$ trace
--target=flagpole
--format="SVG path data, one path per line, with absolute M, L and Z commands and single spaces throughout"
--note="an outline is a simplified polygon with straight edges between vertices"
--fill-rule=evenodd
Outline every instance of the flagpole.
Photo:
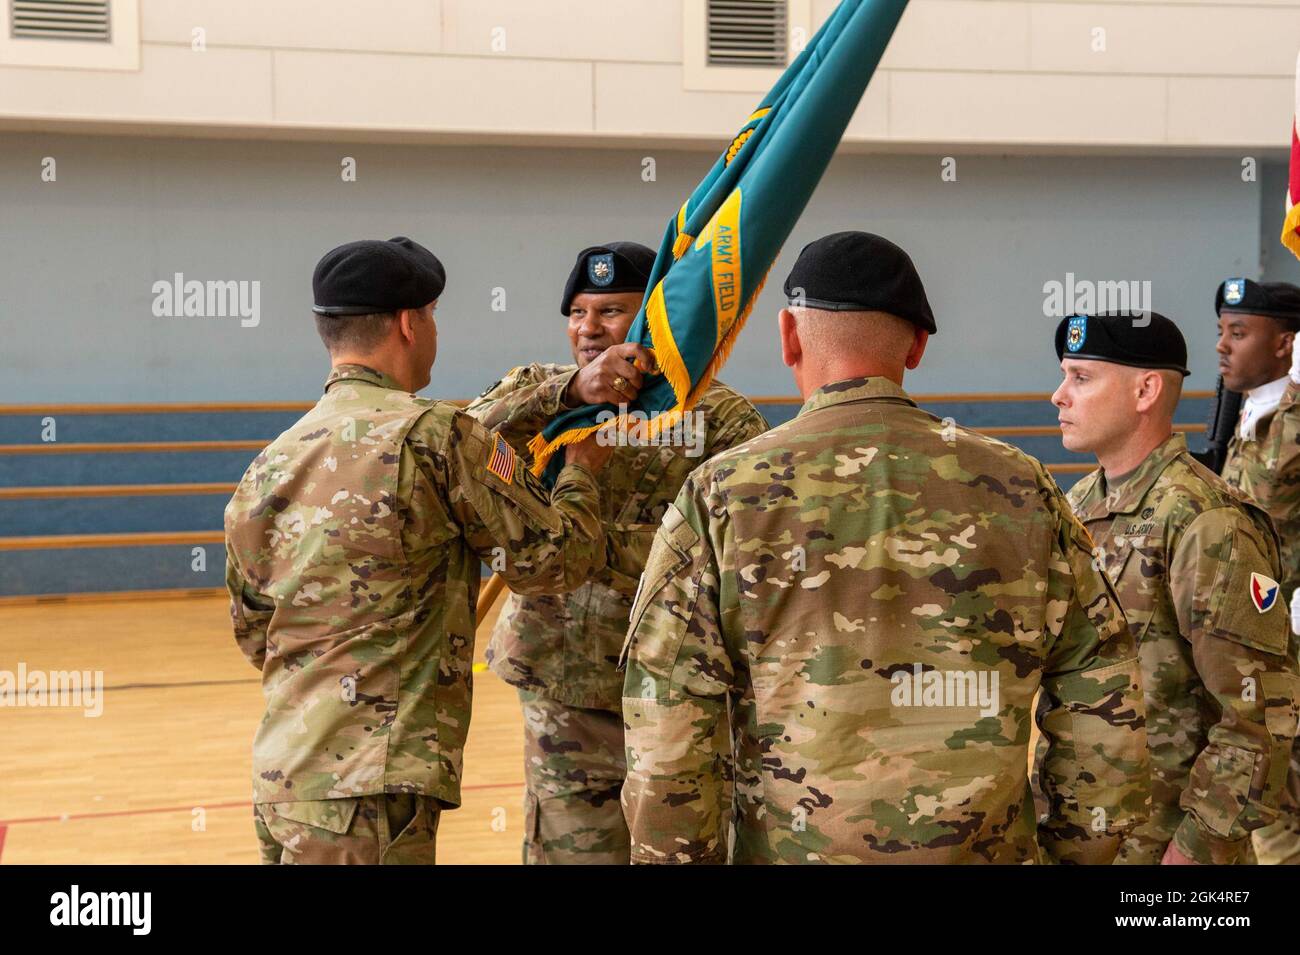
M 495 572 L 481 588 L 476 607 L 476 622 L 475 626 L 476 632 L 491 610 L 505 587 L 504 577 Z

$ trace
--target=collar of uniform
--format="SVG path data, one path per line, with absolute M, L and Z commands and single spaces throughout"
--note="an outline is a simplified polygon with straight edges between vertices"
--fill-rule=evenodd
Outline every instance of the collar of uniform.
M 366 366 L 358 364 L 340 364 L 332 368 L 324 387 L 325 392 L 336 382 L 346 380 L 361 381 L 387 389 L 404 391 L 394 378 L 386 374 Z
M 881 377 L 857 377 L 830 383 L 816 390 L 805 402 L 798 413 L 798 417 L 825 407 L 856 401 L 887 399 L 901 401 L 915 406 L 915 402 L 911 399 L 900 385 L 887 378 Z
M 1175 433 L 1150 452 L 1147 457 L 1122 485 L 1109 490 L 1103 499 L 1101 492 L 1103 483 L 1100 474 L 1080 510 L 1084 512 L 1090 505 L 1099 504 L 1110 514 L 1129 513 L 1137 509 L 1149 490 L 1165 469 L 1174 459 L 1188 450 L 1184 433 Z
M 1248 441 L 1255 441 L 1259 424 L 1278 411 L 1291 382 L 1289 374 L 1245 393 L 1237 428 L 1237 436 Z

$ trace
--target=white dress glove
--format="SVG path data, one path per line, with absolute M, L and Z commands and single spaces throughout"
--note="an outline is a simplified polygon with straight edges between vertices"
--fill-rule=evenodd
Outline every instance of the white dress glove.
M 1293 340 L 1292 353 L 1292 361 L 1289 373 L 1291 381 L 1300 385 L 1300 334 L 1297 334 Z
M 1300 637 L 1300 587 L 1293 593 L 1290 606 L 1292 632 Z

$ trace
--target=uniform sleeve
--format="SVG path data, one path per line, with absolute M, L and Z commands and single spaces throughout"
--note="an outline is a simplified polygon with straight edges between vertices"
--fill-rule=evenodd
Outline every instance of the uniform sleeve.
M 499 570 L 512 591 L 521 594 L 564 593 L 577 588 L 606 564 L 606 549 L 599 513 L 600 490 L 593 473 L 576 464 L 565 465 L 549 495 L 510 446 L 468 415 L 460 411 L 453 416 L 443 455 L 445 472 L 437 476 L 445 486 L 441 490 L 450 504 L 450 514 L 473 553 Z
M 612 524 L 607 527 L 608 545 L 608 566 L 600 581 L 628 596 L 636 594 L 657 530 L 657 525 L 637 524 Z M 701 463 L 768 430 L 767 421 L 743 398 L 737 396 L 727 404 L 719 407 L 715 414 L 721 421 L 716 429 L 706 424 L 707 438 L 703 455 L 696 463 Z
M 642 573 L 647 564 L 658 527 L 652 524 L 613 523 L 606 526 L 607 566 L 597 577 L 599 582 L 629 597 L 636 595 L 639 589 Z
M 656 536 L 633 612 L 625 650 L 626 668 L 623 703 L 627 772 L 622 792 L 624 814 L 630 831 L 633 863 L 676 864 L 725 862 L 729 791 L 725 770 L 730 751 L 728 700 L 735 672 L 722 637 L 718 563 L 705 528 L 708 511 L 689 480 L 666 515 Z
M 715 412 L 721 420 L 718 429 L 709 428 L 704 461 L 762 434 L 769 430 L 769 425 L 763 415 L 745 399 L 737 395 Z
M 230 599 L 230 609 L 235 641 L 240 650 L 253 666 L 261 672 L 264 666 L 267 649 L 267 629 L 274 610 L 274 604 L 258 595 L 244 578 L 227 546 L 225 582 Z
M 1063 498 L 1052 495 L 1059 527 L 1047 586 L 1049 645 L 1042 686 L 1045 700 L 1041 728 L 1048 745 L 1042 766 L 1041 785 L 1050 810 L 1039 828 L 1039 840 L 1048 862 L 1108 865 L 1115 857 L 1125 834 L 1146 820 L 1150 810 L 1150 767 L 1140 669 L 1133 640 L 1115 591 L 1092 555 L 1092 541 L 1086 531 L 1066 509 Z
M 1197 862 L 1223 864 L 1238 861 L 1251 831 L 1273 821 L 1285 778 L 1291 741 L 1295 733 L 1295 661 L 1288 658 L 1289 628 L 1284 600 L 1275 592 L 1268 609 L 1261 613 L 1250 593 L 1255 586 L 1264 599 L 1270 586 L 1277 589 L 1278 562 L 1275 544 L 1245 512 L 1235 507 L 1220 507 L 1199 514 L 1175 544 L 1169 579 L 1180 630 L 1190 645 L 1194 666 L 1219 716 L 1193 766 L 1180 803 L 1187 813 L 1173 839 L 1179 850 Z
M 489 430 L 500 434 L 529 462 L 527 443 L 562 411 L 569 409 L 562 398 L 577 369 L 549 376 L 542 365 L 530 365 L 516 368 L 468 405 L 464 411 L 478 420 Z
M 1275 420 L 1276 427 L 1275 462 L 1267 474 L 1252 483 L 1252 490 L 1259 505 L 1273 518 L 1281 544 L 1281 581 L 1284 587 L 1284 597 L 1289 604 L 1293 591 L 1300 589 L 1300 387 L 1293 381 L 1288 383 L 1288 389 Z

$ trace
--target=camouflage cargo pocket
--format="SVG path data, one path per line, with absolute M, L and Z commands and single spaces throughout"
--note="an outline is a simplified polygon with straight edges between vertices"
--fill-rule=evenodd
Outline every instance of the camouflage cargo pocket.
M 280 802 L 268 804 L 272 813 L 279 818 L 320 829 L 340 835 L 348 833 L 360 803 L 360 797 L 292 802 Z
M 1194 766 L 1182 800 L 1191 799 L 1193 806 L 1187 807 L 1211 833 L 1226 839 L 1235 837 L 1233 827 L 1246 806 L 1259 754 L 1235 746 L 1218 744 L 1206 747 Z
M 387 818 L 389 843 L 382 852 L 381 865 L 430 865 L 436 862 L 436 835 L 441 813 L 439 803 L 435 798 L 417 794 L 403 793 L 377 797 Z

